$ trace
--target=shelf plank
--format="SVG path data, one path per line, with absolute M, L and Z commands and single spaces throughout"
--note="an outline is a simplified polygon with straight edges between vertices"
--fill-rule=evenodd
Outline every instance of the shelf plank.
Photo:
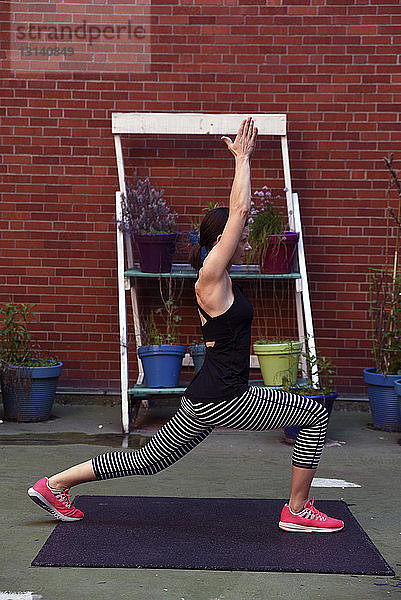
M 125 113 L 114 112 L 112 116 L 112 134 L 171 134 L 178 135 L 182 134 L 207 135 L 235 135 L 242 120 L 248 117 L 248 114 L 206 113 L 143 113 L 139 112 Z M 266 113 L 253 113 L 253 117 L 258 130 L 258 135 L 273 135 L 286 136 L 286 114 Z
M 301 277 L 300 273 L 268 274 L 260 273 L 258 265 L 244 265 L 242 266 L 233 266 L 230 271 L 230 276 L 234 278 L 243 279 L 253 279 L 257 278 L 266 279 L 300 279 Z M 198 273 L 188 264 L 172 264 L 171 278 L 188 278 L 197 279 Z M 129 269 L 124 272 L 124 277 L 151 278 L 159 278 L 160 275 L 163 278 L 170 278 L 170 272 L 162 273 L 150 273 L 142 272 L 139 267 L 139 264 L 135 264 L 133 268 Z
M 128 389 L 128 394 L 135 396 L 158 395 L 182 395 L 186 389 L 190 382 L 184 383 L 185 382 L 180 382 L 178 387 L 160 388 L 153 388 L 147 387 L 142 384 L 137 384 L 132 388 Z M 263 380 L 249 380 L 249 386 L 265 387 Z M 279 387 L 273 387 L 269 386 L 269 389 L 282 389 Z M 298 380 L 298 384 L 299 384 L 301 380 Z

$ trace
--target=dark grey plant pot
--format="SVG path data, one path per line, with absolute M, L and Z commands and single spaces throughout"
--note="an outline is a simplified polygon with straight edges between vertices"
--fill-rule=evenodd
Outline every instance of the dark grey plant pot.
M 400 378 L 400 375 L 390 374 L 384 375 L 377 373 L 375 368 L 368 368 L 363 371 L 364 380 L 367 386 L 370 405 L 373 423 L 373 426 L 379 429 L 389 431 L 401 431 L 401 422 L 400 401 L 394 387 L 395 382 Z
M 7 385 L 2 374 L 0 378 L 1 380 L 2 396 L 4 408 L 4 419 L 8 421 L 27 422 L 33 422 L 46 421 L 50 417 L 56 390 L 59 377 L 62 371 L 63 363 L 59 362 L 56 366 L 32 367 L 25 368 L 19 367 L 14 368 L 23 370 L 22 381 L 11 385 Z M 24 377 L 31 377 L 31 385 L 24 381 Z
M 206 352 L 206 348 L 205 344 L 198 344 L 196 345 L 189 346 L 189 353 L 193 360 L 195 371 L 197 374 L 201 368 L 203 364 Z

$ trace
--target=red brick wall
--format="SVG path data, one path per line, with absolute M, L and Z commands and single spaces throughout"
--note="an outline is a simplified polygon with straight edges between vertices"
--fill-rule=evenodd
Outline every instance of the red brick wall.
M 399 167 L 401 8 L 396 0 L 289 0 L 248 1 L 224 0 L 217 7 L 208 2 L 151 2 L 151 64 L 142 72 L 119 65 L 115 73 L 111 71 L 125 47 L 118 41 L 115 54 L 107 53 L 103 70 L 85 71 L 85 63 L 74 62 L 74 69 L 47 70 L 18 73 L 18 59 L 3 65 L 1 88 L 2 195 L 0 301 L 35 302 L 42 323 L 38 333 L 45 347 L 56 353 L 65 364 L 61 386 L 110 389 L 119 387 L 119 371 L 114 202 L 117 181 L 111 123 L 111 112 L 235 112 L 253 115 L 259 112 L 287 113 L 293 187 L 300 197 L 315 330 L 320 353 L 332 359 L 338 369 L 337 386 L 341 393 L 363 393 L 362 368 L 373 365 L 369 337 L 367 270 L 383 261 L 388 175 L 382 158 L 394 151 Z M 166 198 L 179 213 L 179 230 L 188 230 L 190 216 L 201 214 L 201 207 L 212 198 L 226 204 L 233 176 L 233 162 L 218 138 L 133 136 L 126 141 L 128 174 L 137 166 L 139 176 L 149 176 L 153 185 L 165 188 Z M 261 137 L 253 162 L 253 189 L 265 184 L 283 188 L 278 141 Z M 184 291 L 185 308 L 182 342 L 189 342 L 200 333 L 192 325 L 191 290 Z M 112 22 L 112 6 L 98 5 L 99 21 Z M 254 334 L 259 335 L 259 327 L 274 320 L 268 304 L 265 317 L 259 315 Z M 11 25 L 7 2 L 0 7 L 5 29 Z M 3 36 L 1 54 L 3 61 L 11 50 Z M 285 311 L 294 312 L 284 299 Z

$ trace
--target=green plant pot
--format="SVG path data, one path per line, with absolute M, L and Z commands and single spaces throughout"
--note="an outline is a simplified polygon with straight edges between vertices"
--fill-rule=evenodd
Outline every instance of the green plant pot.
M 257 342 L 253 344 L 254 351 L 257 356 L 265 385 L 269 387 L 277 387 L 282 386 L 284 382 L 290 385 L 295 385 L 297 381 L 298 364 L 302 346 L 302 342 L 296 341 L 289 342 L 262 344 Z

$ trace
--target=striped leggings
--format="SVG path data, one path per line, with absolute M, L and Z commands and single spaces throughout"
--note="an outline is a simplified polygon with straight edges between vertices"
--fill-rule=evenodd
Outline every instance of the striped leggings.
M 292 426 L 300 427 L 300 432 L 295 442 L 292 459 L 293 466 L 308 468 L 317 468 L 326 436 L 328 420 L 327 410 L 317 402 L 303 396 L 262 387 L 249 387 L 244 394 L 231 400 L 218 403 L 193 403 L 183 395 L 178 412 L 139 450 L 126 452 L 122 451 L 108 453 L 96 456 L 91 460 L 96 478 L 101 480 L 134 475 L 152 475 L 172 465 L 194 448 L 208 436 L 216 426 L 220 426 L 243 430 L 261 431 Z

